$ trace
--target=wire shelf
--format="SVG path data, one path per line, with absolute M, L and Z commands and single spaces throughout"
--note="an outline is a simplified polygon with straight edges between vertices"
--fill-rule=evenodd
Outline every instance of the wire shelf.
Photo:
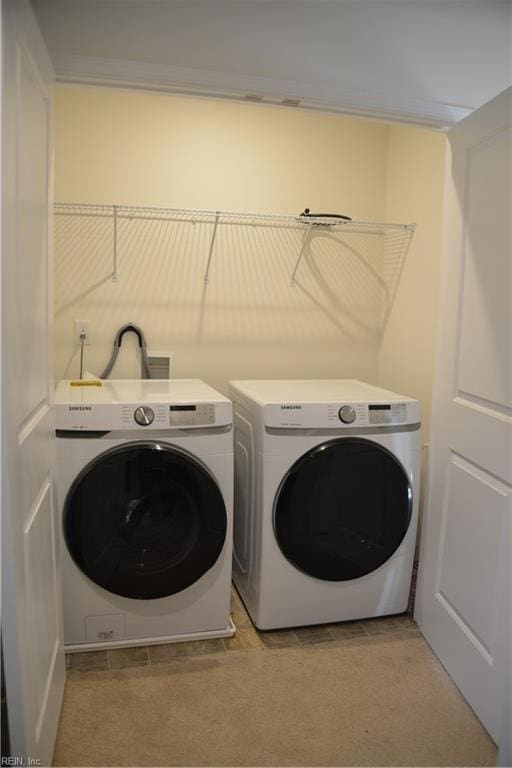
M 296 277 L 301 261 L 315 235 L 328 233 L 345 236 L 358 235 L 375 236 L 384 240 L 384 252 L 399 254 L 402 267 L 415 229 L 415 224 L 388 223 L 358 220 L 342 220 L 338 218 L 275 214 L 196 209 L 185 209 L 127 205 L 112 205 L 73 203 L 55 203 L 54 212 L 57 217 L 88 217 L 97 220 L 108 219 L 112 220 L 112 271 L 111 276 L 114 281 L 118 279 L 118 223 L 123 220 L 162 221 L 174 222 L 192 225 L 196 224 L 211 225 L 212 228 L 204 277 L 204 284 L 208 283 L 214 251 L 216 238 L 219 226 L 265 227 L 277 228 L 281 230 L 297 230 L 303 232 L 298 257 L 291 275 L 291 286 L 295 285 Z M 395 269 L 397 259 L 392 259 Z
M 381 235 L 390 230 L 405 232 L 414 230 L 415 224 L 386 223 L 358 220 L 342 220 L 336 218 L 278 214 L 253 213 L 230 211 L 215 211 L 203 209 L 184 209 L 126 205 L 107 205 L 72 203 L 56 203 L 54 207 L 55 214 L 60 215 L 111 217 L 134 219 L 180 221 L 192 223 L 212 223 L 252 226 L 277 226 L 281 228 L 307 229 L 309 225 L 333 228 L 349 232 L 358 232 Z

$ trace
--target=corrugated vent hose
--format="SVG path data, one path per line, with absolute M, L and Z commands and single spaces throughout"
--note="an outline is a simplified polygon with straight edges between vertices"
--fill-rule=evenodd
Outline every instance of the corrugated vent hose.
M 141 355 L 142 371 L 142 376 L 145 380 L 151 378 L 147 353 L 147 349 L 146 340 L 143 331 L 137 326 L 131 323 L 127 323 L 118 330 L 114 339 L 113 350 L 111 357 L 106 367 L 100 375 L 100 379 L 104 379 L 108 378 L 116 362 L 119 352 L 124 334 L 128 332 L 134 332 L 137 336 Z

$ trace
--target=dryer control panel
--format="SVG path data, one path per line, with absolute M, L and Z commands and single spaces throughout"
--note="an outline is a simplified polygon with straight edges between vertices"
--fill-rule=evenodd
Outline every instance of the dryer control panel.
M 380 427 L 416 424 L 420 423 L 420 405 L 418 401 L 412 400 L 405 401 L 370 403 L 366 402 L 310 403 L 276 403 L 266 404 L 263 408 L 265 426 L 272 428 L 321 429 L 328 428 L 345 429 L 367 427 Z

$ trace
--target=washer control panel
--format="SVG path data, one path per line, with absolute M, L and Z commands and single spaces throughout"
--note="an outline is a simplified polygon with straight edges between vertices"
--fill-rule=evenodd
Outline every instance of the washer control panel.
M 151 427 L 151 429 L 187 428 L 191 427 L 214 426 L 218 420 L 218 415 L 215 403 L 181 403 L 179 404 L 159 404 L 132 406 L 124 404 L 121 408 L 121 419 L 123 428 Z
M 169 426 L 183 427 L 203 425 L 213 425 L 215 422 L 215 406 L 212 404 L 188 404 L 184 405 L 171 405 L 169 408 Z
M 155 415 L 152 408 L 144 405 L 139 407 L 135 409 L 134 414 L 134 419 L 137 424 L 141 426 L 149 426 L 154 420 Z
M 72 390 L 73 400 L 56 404 L 56 429 L 60 431 L 78 430 L 111 432 L 116 430 L 145 432 L 147 434 L 158 431 L 201 429 L 209 429 L 232 426 L 233 413 L 232 402 L 220 395 L 218 400 L 205 398 L 191 399 L 161 400 L 144 398 L 121 402 L 95 401 L 89 392 L 84 393 L 91 399 L 86 399 L 83 392 Z M 152 382 L 156 395 L 161 384 L 156 380 Z

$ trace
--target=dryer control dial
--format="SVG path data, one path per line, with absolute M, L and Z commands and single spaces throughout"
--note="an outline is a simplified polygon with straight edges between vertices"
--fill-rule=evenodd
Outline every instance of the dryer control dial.
M 346 405 L 340 408 L 338 412 L 339 419 L 344 423 L 349 424 L 354 422 L 356 418 L 356 412 L 354 408 L 350 406 Z
M 134 412 L 134 419 L 136 423 L 142 426 L 148 426 L 153 422 L 154 418 L 154 412 L 152 408 L 148 406 L 139 406 Z

